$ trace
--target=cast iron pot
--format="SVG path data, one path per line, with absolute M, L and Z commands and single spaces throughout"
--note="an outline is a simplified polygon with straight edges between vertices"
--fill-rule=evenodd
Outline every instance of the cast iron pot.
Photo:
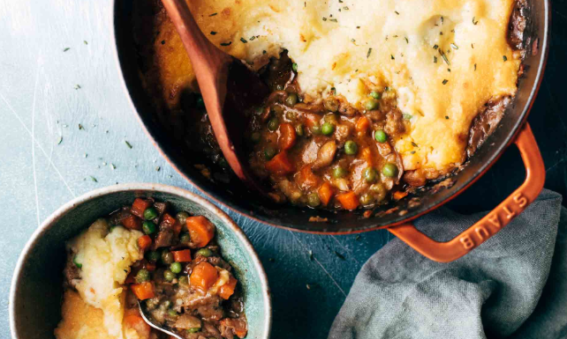
M 317 210 L 286 205 L 276 205 L 246 190 L 236 179 L 229 184 L 211 181 L 203 176 L 193 165 L 205 162 L 202 156 L 183 149 L 157 121 L 151 98 L 143 88 L 139 70 L 138 57 L 133 31 L 133 19 L 136 2 L 132 0 L 116 0 L 114 10 L 114 28 L 117 58 L 132 105 L 147 133 L 163 155 L 181 175 L 212 199 L 243 215 L 271 225 L 297 231 L 325 234 L 345 234 L 386 228 L 423 255 L 433 260 L 444 262 L 452 261 L 466 254 L 496 233 L 534 201 L 542 189 L 545 179 L 545 169 L 540 152 L 529 125 L 525 122 L 538 90 L 546 63 L 550 18 L 550 5 L 548 0 L 531 0 L 525 9 L 527 16 L 527 27 L 524 33 L 524 45 L 528 52 L 524 61 L 525 71 L 519 82 L 517 95 L 508 107 L 500 124 L 462 169 L 452 177 L 452 186 L 441 188 L 437 184 L 406 198 L 374 211 L 370 217 L 363 215 L 363 210 L 351 212 L 343 211 L 337 212 Z M 412 220 L 444 204 L 465 190 L 483 175 L 513 142 L 518 147 L 527 171 L 525 182 L 489 214 L 451 241 L 443 243 L 436 242 L 420 232 L 411 224 Z M 327 222 L 311 222 L 312 217 Z

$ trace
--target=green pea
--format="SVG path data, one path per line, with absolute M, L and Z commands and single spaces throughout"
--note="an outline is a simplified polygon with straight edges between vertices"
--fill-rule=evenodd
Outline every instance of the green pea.
M 167 265 L 169 265 L 174 262 L 174 258 L 172 253 L 166 250 L 164 250 L 161 255 L 162 262 Z
M 186 220 L 189 216 L 190 215 L 186 212 L 180 212 L 176 214 L 176 219 L 183 225 L 185 225 L 186 221 Z
M 367 100 L 364 106 L 366 110 L 370 111 L 371 110 L 376 110 L 378 107 L 378 101 L 375 101 L 377 100 L 371 98 Z
M 157 262 L 161 256 L 159 252 L 155 251 L 151 251 L 147 253 L 147 259 L 152 262 Z
M 379 92 L 373 91 L 368 95 L 371 97 L 377 100 L 379 100 L 381 98 L 381 94 Z
M 79 263 L 77 260 L 77 256 L 74 256 L 73 261 L 73 262 L 77 268 L 81 269 L 82 267 L 82 263 Z
M 333 134 L 334 130 L 334 125 L 330 123 L 324 123 L 321 128 L 321 130 L 322 134 L 327 135 L 327 136 Z
M 164 273 L 164 279 L 167 281 L 173 281 L 176 277 L 176 276 L 173 272 L 169 270 L 165 270 Z
M 266 160 L 270 160 L 276 155 L 276 151 L 273 147 L 269 146 L 267 146 L 264 150 L 264 155 Z
M 207 248 L 200 248 L 196 253 L 196 255 L 205 257 L 209 257 L 213 254 L 211 250 Z
M 387 134 L 382 130 L 376 130 L 374 134 L 375 140 L 381 143 L 383 143 L 387 141 Z
M 296 114 L 294 112 L 290 111 L 289 111 L 287 112 L 286 113 L 286 118 L 289 120 L 294 120 L 296 118 Z
M 387 177 L 396 177 L 398 174 L 398 169 L 396 165 L 392 163 L 386 163 L 382 169 L 382 173 Z
M 180 243 L 185 244 L 186 244 L 190 243 L 191 239 L 190 235 L 187 233 L 185 233 L 180 236 Z
M 296 72 L 298 71 L 298 65 L 297 63 L 293 63 L 292 66 L 293 71 Z
M 188 286 L 189 282 L 189 280 L 187 276 L 184 275 L 178 278 L 178 282 L 179 284 L 184 286 Z
M 196 107 L 199 108 L 205 108 L 205 104 L 202 96 L 198 96 L 196 100 Z
M 354 141 L 350 140 L 346 142 L 344 146 L 345 153 L 349 155 L 354 155 L 357 153 L 358 149 L 358 145 Z
M 377 171 L 373 168 L 372 167 L 368 167 L 363 171 L 363 175 L 366 182 L 370 183 L 374 183 L 377 179 L 378 175 Z
M 155 208 L 151 207 L 145 210 L 143 214 L 145 220 L 152 220 L 158 217 L 158 212 Z
M 348 171 L 342 167 L 338 166 L 337 166 L 333 168 L 333 170 L 332 174 L 334 178 L 341 178 L 345 177 L 348 173 Z
M 307 196 L 307 204 L 312 207 L 316 207 L 320 205 L 320 199 L 317 193 L 312 193 Z
M 171 309 L 169 310 L 167 311 L 169 312 L 167 312 L 169 316 L 173 317 L 177 317 L 178 315 L 178 314 L 175 310 Z
M 274 118 L 276 117 L 272 118 L 268 121 L 268 125 L 267 125 L 269 130 L 273 131 L 277 130 L 279 126 L 279 122 L 278 118 Z
M 196 328 L 191 328 L 186 331 L 189 333 L 196 333 L 200 331 L 202 329 L 199 327 L 194 327 Z
M 182 271 L 182 267 L 181 263 L 177 262 L 175 262 L 170 265 L 170 270 L 174 273 L 180 273 Z
M 311 131 L 313 135 L 317 135 L 321 134 L 321 127 L 319 125 L 315 125 L 311 127 Z
M 153 222 L 149 221 L 144 221 L 142 225 L 142 228 L 145 234 L 153 234 L 156 230 L 156 226 Z
M 374 202 L 374 198 L 371 194 L 367 193 L 364 193 L 360 198 L 360 202 L 364 205 L 369 205 L 373 203 Z
M 258 132 L 253 132 L 250 137 L 251 137 L 251 139 L 254 143 L 258 143 L 259 142 L 261 138 L 261 134 Z
M 150 275 L 149 271 L 145 269 L 140 269 L 142 270 L 139 270 L 135 277 L 135 279 L 136 283 L 140 283 L 151 280 L 150 279 Z
M 304 134 L 304 128 L 302 124 L 298 124 L 297 126 L 296 124 L 295 130 L 297 135 L 299 136 L 303 136 Z
M 285 101 L 288 106 L 293 106 L 298 102 L 298 98 L 297 94 L 293 93 L 289 93 Z

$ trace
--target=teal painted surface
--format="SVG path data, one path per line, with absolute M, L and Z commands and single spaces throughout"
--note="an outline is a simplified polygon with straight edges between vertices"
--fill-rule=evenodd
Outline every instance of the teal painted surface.
M 160 156 L 139 125 L 122 88 L 113 54 L 111 0 L 0 0 L 0 198 L 3 220 L 0 246 L 3 250 L 3 259 L 0 263 L 0 338 L 8 332 L 7 308 L 9 284 L 17 257 L 29 237 L 42 220 L 67 201 L 92 189 L 121 182 L 158 182 L 193 190 Z M 273 293 L 274 315 L 273 338 L 324 338 L 358 271 L 367 258 L 393 238 L 385 230 L 354 236 L 319 236 L 302 234 L 271 228 L 235 214 L 230 214 L 248 235 L 258 252 L 268 275 Z M 567 51 L 567 3 L 554 0 L 552 43 L 547 72 L 538 98 L 529 119 L 542 151 L 548 169 L 546 186 L 564 194 L 567 190 L 567 109 L 562 88 L 567 75 L 564 63 Z M 513 148 L 475 185 L 452 203 L 462 211 L 492 208 L 520 183 L 524 174 L 518 153 Z M 312 261 L 308 251 L 314 252 Z M 126 146 L 125 141 L 132 145 L 131 149 Z

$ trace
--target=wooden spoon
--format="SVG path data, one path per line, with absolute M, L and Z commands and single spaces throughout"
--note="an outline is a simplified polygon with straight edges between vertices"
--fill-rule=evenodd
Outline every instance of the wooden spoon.
M 239 179 L 246 183 L 248 187 L 265 194 L 265 190 L 251 172 L 247 160 L 248 156 L 244 149 L 244 137 L 249 120 L 244 113 L 246 109 L 262 103 L 269 94 L 269 89 L 261 80 L 258 75 L 250 70 L 239 60 L 220 50 L 207 39 L 198 26 L 184 0 L 161 0 L 179 34 L 192 64 L 213 130 L 219 145 L 228 163 Z

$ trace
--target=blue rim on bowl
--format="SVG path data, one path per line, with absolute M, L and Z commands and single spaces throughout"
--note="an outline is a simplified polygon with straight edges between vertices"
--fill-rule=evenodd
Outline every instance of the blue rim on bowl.
M 33 234 L 20 254 L 11 283 L 9 306 L 10 330 L 13 338 L 44 338 L 50 335 L 59 321 L 63 279 L 62 270 L 65 260 L 64 243 L 86 228 L 99 217 L 103 216 L 120 207 L 124 202 L 140 196 L 150 196 L 160 200 L 166 200 L 192 213 L 207 216 L 217 227 L 217 238 L 223 255 L 235 268 L 235 273 L 243 285 L 246 311 L 249 322 L 249 334 L 246 338 L 255 339 L 269 339 L 271 327 L 271 298 L 266 274 L 258 257 L 247 237 L 234 221 L 220 209 L 200 196 L 180 188 L 166 185 L 141 183 L 128 183 L 97 189 L 72 200 L 50 215 Z M 52 309 L 57 305 L 57 313 Z

